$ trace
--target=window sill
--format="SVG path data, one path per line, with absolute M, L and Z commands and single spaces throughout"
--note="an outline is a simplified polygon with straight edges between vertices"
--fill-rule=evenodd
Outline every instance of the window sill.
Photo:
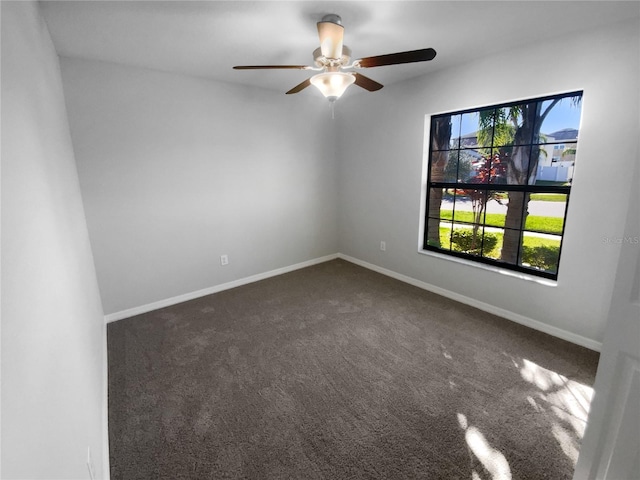
M 549 287 L 557 287 L 558 282 L 553 280 L 538 277 L 524 273 L 475 262 L 427 250 L 420 249 L 417 253 L 424 255 L 438 258 L 472 267 L 490 271 L 492 272 L 530 282 L 532 282 Z

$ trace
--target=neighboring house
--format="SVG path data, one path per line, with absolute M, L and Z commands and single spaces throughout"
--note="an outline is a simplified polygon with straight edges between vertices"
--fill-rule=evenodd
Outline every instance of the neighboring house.
M 537 180 L 546 181 L 568 182 L 572 181 L 575 164 L 576 150 L 578 135 L 578 129 L 567 128 L 546 135 L 546 142 L 551 142 L 545 145 L 546 155 L 541 155 L 538 165 Z M 552 143 L 554 142 L 563 142 L 561 143 Z

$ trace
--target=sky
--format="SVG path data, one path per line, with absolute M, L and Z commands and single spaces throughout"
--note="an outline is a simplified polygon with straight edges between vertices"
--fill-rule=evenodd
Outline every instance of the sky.
M 568 97 L 559 102 L 546 117 L 541 129 L 541 133 L 549 134 L 565 128 L 571 128 L 579 130 L 581 111 L 581 104 L 575 106 Z M 474 133 L 478 130 L 478 113 L 473 114 L 466 114 L 462 116 L 462 135 Z M 452 118 L 453 123 L 452 127 L 452 137 L 456 137 L 459 126 L 460 116 Z
M 579 130 L 582 103 L 574 106 L 570 99 L 563 99 L 560 103 L 556 105 L 546 118 L 543 124 L 541 131 L 543 133 L 551 133 L 566 128 L 573 128 Z

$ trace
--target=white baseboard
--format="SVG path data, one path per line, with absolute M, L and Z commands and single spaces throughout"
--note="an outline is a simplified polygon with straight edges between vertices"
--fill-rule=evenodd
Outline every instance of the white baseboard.
M 558 328 L 530 318 L 474 299 L 410 277 L 341 253 L 337 253 L 247 277 L 182 295 L 106 315 L 104 322 L 108 323 L 180 303 L 265 279 L 338 258 L 345 260 L 368 269 L 423 289 L 504 318 L 534 329 L 585 347 L 595 351 L 601 351 L 601 343 L 574 333 Z
M 368 269 L 451 299 L 512 321 L 598 352 L 601 351 L 602 343 L 582 336 L 544 323 L 524 316 L 477 300 L 442 288 L 384 268 L 358 259 L 350 256 L 339 253 L 337 257 Z
M 106 324 L 108 323 L 141 314 L 201 297 L 258 281 L 293 271 L 328 261 L 338 258 L 338 254 L 332 254 L 285 267 L 254 275 L 197 291 L 184 294 L 159 301 L 109 314 L 104 316 Z

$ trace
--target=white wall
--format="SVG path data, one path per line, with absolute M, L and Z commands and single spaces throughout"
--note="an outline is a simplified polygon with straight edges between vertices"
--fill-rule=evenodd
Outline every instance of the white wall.
M 105 335 L 102 310 L 66 116 L 58 59 L 36 3 L 28 2 L 2 2 L 2 179 L 1 183 L 2 217 L 2 309 L 2 403 L 2 479 L 67 479 L 88 478 L 87 448 L 91 446 L 96 474 L 100 475 L 103 433 L 103 346 Z
M 61 63 L 70 125 L 103 303 L 106 314 L 127 310 L 327 255 L 337 251 L 335 155 L 326 153 L 325 142 L 331 146 L 330 114 L 322 97 L 296 96 L 136 68 L 83 60 L 62 58 Z M 222 267 L 219 263 L 221 254 L 229 255 L 230 265 Z
M 349 96 L 342 107 L 339 121 L 339 190 L 341 195 L 339 221 L 340 252 L 548 326 L 561 329 L 588 346 L 602 341 L 620 247 L 602 240 L 623 236 L 627 201 L 631 188 L 630 166 L 637 161 L 634 143 L 638 134 L 639 26 L 636 20 L 578 35 L 550 40 L 536 45 L 477 60 L 471 64 L 439 71 L 431 75 L 387 87 L 376 94 Z M 557 287 L 552 287 L 418 253 L 421 200 L 425 115 L 581 89 L 585 90 L 580 140 Z M 550 76 L 542 66 L 556 59 L 562 62 L 561 74 Z M 379 251 L 380 240 L 386 240 L 387 252 Z

